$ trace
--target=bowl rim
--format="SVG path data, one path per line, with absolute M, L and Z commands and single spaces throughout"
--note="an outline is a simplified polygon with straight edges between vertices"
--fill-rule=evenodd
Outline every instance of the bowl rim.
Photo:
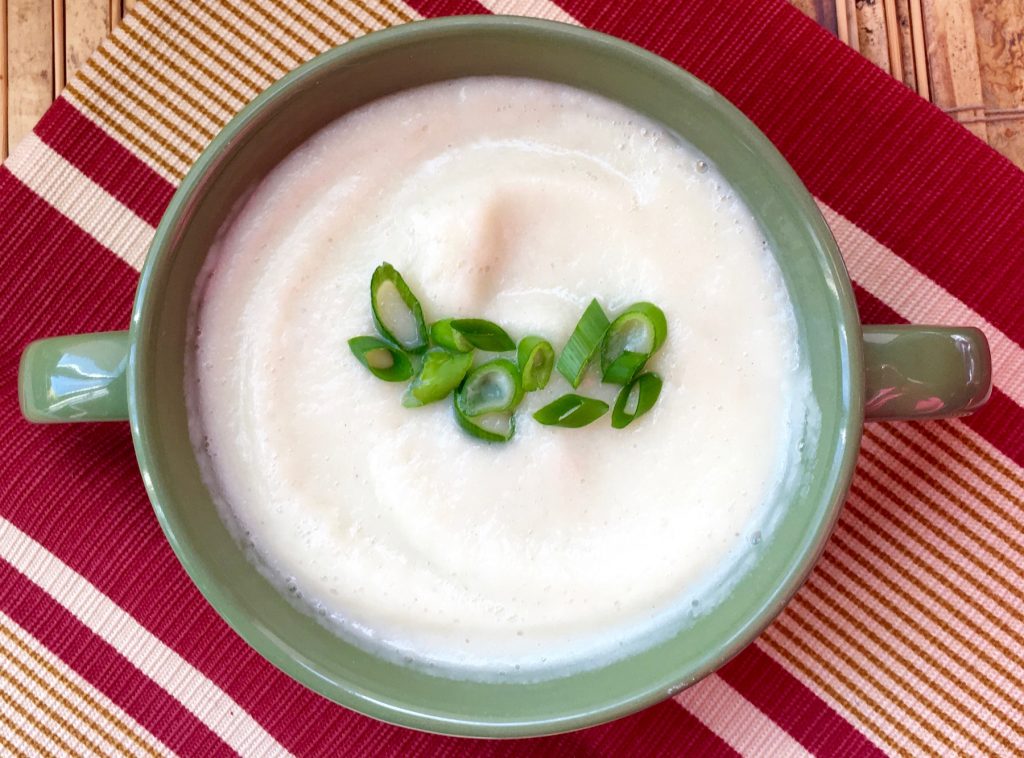
M 715 90 L 679 66 L 629 42 L 585 28 L 559 22 L 515 16 L 485 15 L 428 19 L 390 27 L 338 45 L 284 75 L 233 116 L 199 156 L 177 188 L 159 224 L 140 275 L 131 318 L 128 372 L 128 396 L 131 433 L 143 481 L 162 530 L 184 569 L 221 618 L 257 652 L 290 677 L 332 701 L 379 720 L 422 731 L 460 736 L 516 738 L 567 732 L 617 719 L 664 700 L 668 694 L 660 682 L 629 698 L 614 700 L 602 708 L 577 711 L 568 716 L 511 723 L 476 718 L 462 719 L 421 709 L 416 711 L 372 697 L 352 683 L 326 679 L 283 651 L 275 640 L 249 618 L 208 574 L 189 543 L 177 535 L 174 508 L 163 503 L 160 458 L 143 398 L 147 392 L 143 368 L 157 348 L 144 339 L 156 322 L 148 303 L 169 265 L 177 231 L 189 218 L 192 201 L 207 175 L 232 149 L 249 124 L 301 82 L 376 48 L 400 46 L 433 35 L 472 34 L 484 28 L 512 33 L 539 33 L 583 44 L 602 46 L 609 54 L 630 57 L 639 65 L 676 79 L 682 87 L 701 87 L 708 102 L 760 149 L 762 157 L 797 199 L 807 224 L 824 254 L 841 318 L 837 330 L 844 385 L 842 394 L 847 414 L 837 425 L 837 451 L 831 466 L 832 495 L 813 531 L 805 539 L 808 549 L 743 627 L 685 679 L 687 686 L 712 673 L 748 645 L 773 620 L 801 586 L 820 555 L 838 517 L 852 478 L 863 428 L 863 366 L 861 325 L 850 279 L 833 236 L 813 197 L 769 139 L 740 111 Z

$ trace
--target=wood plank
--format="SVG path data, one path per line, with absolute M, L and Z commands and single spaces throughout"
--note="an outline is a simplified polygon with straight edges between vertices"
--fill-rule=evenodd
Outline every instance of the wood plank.
M 923 5 L 928 55 L 929 77 L 933 102 L 945 110 L 983 140 L 987 139 L 986 127 L 979 118 L 985 116 L 973 11 L 971 0 L 930 0 Z
M 986 107 L 986 133 L 989 143 L 1024 169 L 1024 0 L 974 0 L 974 17 L 984 103 Z
M 815 0 L 791 0 L 791 4 L 795 6 L 806 15 L 818 22 L 816 5 Z
M 926 99 L 930 99 L 930 85 L 927 48 L 924 33 L 925 25 L 922 4 L 921 0 L 909 0 L 909 10 L 916 88 L 919 95 Z
M 850 29 L 848 16 L 846 10 L 846 0 L 835 0 L 835 9 L 837 20 L 837 36 L 842 43 L 849 45 L 850 40 Z
M 855 50 L 860 52 L 859 25 L 856 0 L 846 0 L 847 23 L 849 28 L 849 39 L 848 44 Z
M 52 44 L 53 66 L 53 91 L 55 96 L 63 90 L 66 81 L 65 58 L 65 17 L 64 0 L 52 0 Z M 42 5 L 39 10 L 42 12 Z
M 7 0 L 0 0 L 0 160 L 6 159 L 8 152 L 8 86 L 7 63 L 8 58 L 7 47 Z
M 901 79 L 903 70 L 901 44 L 901 36 L 896 7 L 896 0 L 883 0 L 885 34 L 888 46 L 888 54 L 890 73 L 894 78 Z
M 792 4 L 799 8 L 803 13 L 813 19 L 821 26 L 834 34 L 837 34 L 837 25 L 836 8 L 834 0 L 791 0 Z
M 72 76 L 101 43 L 111 29 L 111 0 L 59 0 L 64 3 L 66 35 L 65 44 L 65 56 L 68 79 Z
M 858 41 L 858 50 L 869 60 L 884 70 L 888 72 L 890 68 L 888 45 L 884 13 L 884 6 L 879 2 L 854 2 L 853 6 L 856 19 L 856 34 Z M 855 30 L 851 29 L 851 37 Z
M 39 0 L 8 0 L 7 8 L 8 74 L 8 146 L 11 150 L 21 138 L 30 131 L 53 100 L 53 26 L 49 2 L 40 7 Z
M 899 77 L 907 86 L 916 91 L 917 87 L 915 73 L 914 52 L 911 28 L 910 0 L 895 0 L 896 14 L 900 37 L 900 46 L 902 66 L 902 71 Z
M 833 34 L 837 34 L 837 23 L 836 8 L 834 0 L 815 0 L 816 10 L 816 16 L 818 23 L 828 30 Z
M 858 13 L 856 0 L 836 0 L 835 5 L 836 10 L 838 35 L 840 39 L 856 51 L 860 52 Z

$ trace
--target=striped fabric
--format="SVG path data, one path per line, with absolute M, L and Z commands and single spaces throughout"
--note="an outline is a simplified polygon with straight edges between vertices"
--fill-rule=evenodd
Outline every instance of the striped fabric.
M 413 0 L 142 0 L 0 170 L 0 352 L 2 356 L 0 470 L 0 753 L 24 755 L 542 755 L 696 754 L 701 755 L 1020 755 L 1024 744 L 1024 175 L 942 114 L 851 52 L 780 0 L 605 2 L 591 0 Z M 335 44 L 376 29 L 426 16 L 491 12 L 535 15 L 584 25 L 634 41 L 694 72 L 730 98 L 771 137 L 815 194 L 848 260 L 864 321 L 972 324 L 985 329 L 993 348 L 996 391 L 988 408 L 964 420 L 868 427 L 852 492 L 833 538 L 806 586 L 767 632 L 720 671 L 677 697 L 627 719 L 574 734 L 515 743 L 471 742 L 419 734 L 377 723 L 325 701 L 278 673 L 231 632 L 190 584 L 159 530 L 137 474 L 127 425 L 32 427 L 18 417 L 15 378 L 18 353 L 29 339 L 63 333 L 125 328 L 140 265 L 162 211 L 188 166 L 232 114 L 283 73 Z

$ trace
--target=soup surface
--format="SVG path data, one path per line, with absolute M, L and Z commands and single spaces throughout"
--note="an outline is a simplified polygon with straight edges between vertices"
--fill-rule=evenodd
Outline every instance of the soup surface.
M 189 373 L 190 426 L 208 483 L 221 501 L 224 518 L 269 577 L 342 635 L 379 653 L 456 677 L 550 676 L 624 656 L 663 637 L 726 591 L 766 528 L 809 419 L 809 376 L 800 355 L 794 314 L 779 270 L 751 213 L 699 153 L 657 124 L 608 100 L 560 85 L 519 79 L 473 78 L 433 85 L 389 97 L 342 117 L 302 145 L 244 198 L 219 234 L 193 301 L 194 350 Z M 572 388 L 555 372 L 546 390 L 526 395 L 511 442 L 493 445 L 469 437 L 453 421 L 450 401 L 409 410 L 401 404 L 402 385 L 377 381 L 347 350 L 347 338 L 373 333 L 368 290 L 370 274 L 384 260 L 398 268 L 422 303 L 428 319 L 475 316 L 499 322 L 515 339 L 539 333 L 560 350 L 589 301 L 596 296 L 610 316 L 639 299 L 654 302 L 666 311 L 669 337 L 650 365 L 665 381 L 653 410 L 624 430 L 612 429 L 606 417 L 580 430 L 540 426 L 531 412 Z M 617 392 L 591 371 L 578 392 L 612 402 Z

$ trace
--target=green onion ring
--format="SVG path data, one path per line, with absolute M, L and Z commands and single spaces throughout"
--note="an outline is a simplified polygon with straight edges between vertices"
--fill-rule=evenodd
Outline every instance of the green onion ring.
M 428 341 L 428 333 L 420 303 L 408 286 L 400 273 L 390 264 L 385 262 L 375 269 L 371 278 L 370 291 L 371 309 L 375 325 L 382 337 L 412 353 L 420 353 L 427 349 Z M 404 340 L 398 338 L 399 325 L 394 318 L 394 314 L 388 312 L 387 304 L 384 300 L 388 284 L 393 287 L 398 296 L 414 323 L 415 334 Z
M 515 343 L 503 328 L 493 322 L 482 319 L 452 319 L 450 323 L 451 328 L 462 336 L 469 344 L 478 349 L 489 352 L 503 352 L 515 350 Z
M 410 384 L 402 400 L 403 405 L 407 407 L 417 407 L 443 399 L 460 385 L 472 365 L 473 357 L 472 353 L 455 353 L 442 348 L 432 348 L 425 354 L 421 370 Z
M 412 362 L 406 353 L 392 344 L 373 336 L 360 336 L 348 340 L 349 347 L 359 362 L 378 378 L 390 382 L 400 382 L 409 379 L 414 373 Z
M 489 414 L 483 417 L 471 418 L 465 415 L 459 407 L 458 394 L 453 397 L 453 408 L 457 422 L 462 429 L 471 435 L 479 439 L 490 442 L 508 442 L 515 433 L 515 416 L 510 413 Z M 483 425 L 493 421 L 503 424 L 503 429 L 487 428 Z
M 616 317 L 607 330 L 601 349 L 602 382 L 625 385 L 629 383 L 664 342 L 667 335 L 667 323 L 663 311 L 652 303 L 640 302 L 632 305 Z
M 455 401 L 458 409 L 466 417 L 473 418 L 494 413 L 507 413 L 513 411 L 523 398 L 523 391 L 518 369 L 510 360 L 499 358 L 484 363 L 474 368 L 467 376 L 457 392 Z
M 534 418 L 541 424 L 569 428 L 578 428 L 588 425 L 605 414 L 608 410 L 608 404 L 602 401 L 572 393 L 569 393 L 558 398 L 533 414 Z
M 462 333 L 453 328 L 452 323 L 453 319 L 445 319 L 431 324 L 430 331 L 430 337 L 433 343 L 437 346 L 446 348 L 458 352 L 468 352 L 472 350 L 473 346 L 465 337 Z
M 629 383 L 638 372 L 640 372 L 649 359 L 650 355 L 644 352 L 635 352 L 627 350 L 621 353 L 603 372 L 602 381 L 606 383 L 624 385 Z
M 659 398 L 663 383 L 661 378 L 655 373 L 646 373 L 637 377 L 629 383 L 625 385 L 619 393 L 612 412 L 612 426 L 617 429 L 623 428 L 650 410 Z M 634 400 L 635 405 L 631 411 L 626 409 L 632 405 Z
M 554 351 L 549 341 L 537 336 L 527 336 L 520 341 L 517 351 L 517 363 L 521 377 L 523 390 L 529 392 L 542 389 L 548 384 L 555 359 Z

